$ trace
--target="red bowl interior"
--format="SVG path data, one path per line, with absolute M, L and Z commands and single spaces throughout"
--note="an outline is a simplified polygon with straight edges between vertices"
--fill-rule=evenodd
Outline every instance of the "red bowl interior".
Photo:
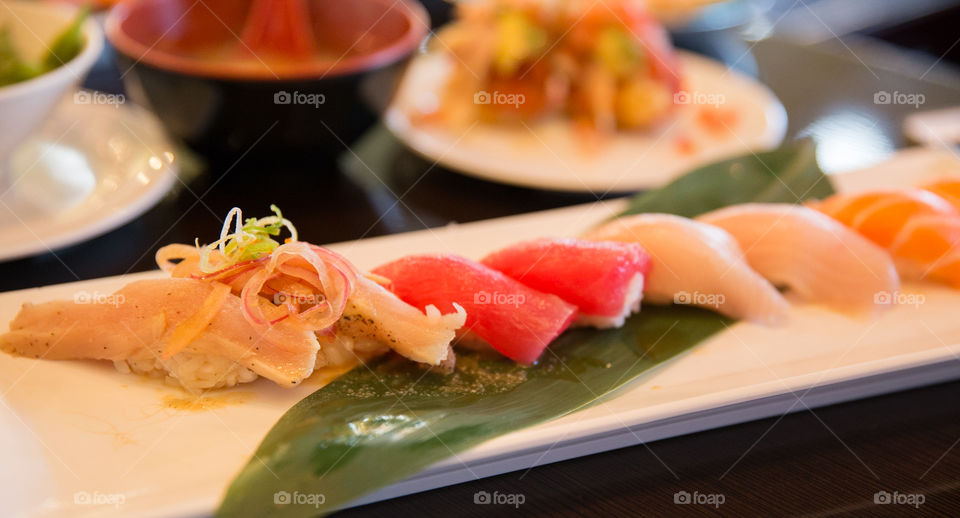
M 205 0 L 199 3 L 188 0 L 134 0 L 116 5 L 107 17 L 106 32 L 108 40 L 121 53 L 135 60 L 161 68 L 199 76 L 241 79 L 306 79 L 349 74 L 389 64 L 411 52 L 425 36 L 429 28 L 429 18 L 421 5 L 405 0 L 306 0 L 314 41 L 318 52 L 309 59 L 296 59 L 246 50 L 240 38 L 253 0 Z

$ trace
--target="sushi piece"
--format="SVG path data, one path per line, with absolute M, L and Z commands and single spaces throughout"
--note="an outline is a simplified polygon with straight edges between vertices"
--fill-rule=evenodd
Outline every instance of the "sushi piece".
M 162 376 L 194 392 L 235 385 L 262 376 L 286 387 L 295 386 L 314 371 L 320 346 L 313 332 L 284 321 L 268 327 L 255 326 L 242 317 L 242 301 L 222 284 L 190 279 L 160 279 L 135 281 L 113 294 L 90 301 L 84 296 L 72 301 L 54 301 L 38 304 L 25 304 L 10 325 L 10 331 L 0 336 L 0 349 L 15 355 L 52 360 L 91 359 L 112 361 L 120 371 Z
M 441 311 L 455 311 L 458 305 L 466 310 L 465 328 L 507 357 L 521 363 L 533 363 L 538 359 L 545 348 L 577 318 L 577 308 L 554 295 L 543 293 L 526 286 L 489 267 L 459 256 L 442 254 L 408 256 L 375 268 L 372 273 L 389 279 L 389 289 L 404 301 L 418 308 L 434 305 Z
M 956 209 L 960 212 L 960 178 L 956 177 L 944 177 L 922 186 L 923 189 L 932 192 L 941 197 L 952 205 Z
M 576 324 L 605 328 L 622 326 L 626 317 L 640 309 L 645 277 L 650 268 L 650 257 L 639 244 L 631 243 L 599 242 L 573 239 L 540 239 L 518 243 L 493 253 L 482 259 L 482 263 L 536 290 L 556 295 L 579 308 L 579 315 Z
M 853 194 L 838 194 L 812 205 L 818 210 L 836 219 L 869 239 L 886 250 L 893 256 L 899 273 L 906 278 L 944 283 L 955 288 L 960 288 L 960 221 L 960 214 L 948 201 L 930 191 L 918 189 L 871 191 Z
M 320 355 L 323 364 L 341 365 L 384 352 L 388 347 L 411 360 L 433 366 L 452 365 L 451 343 L 466 317 L 461 307 L 444 316 L 434 308 L 428 308 L 426 314 L 404 302 L 374 282 L 358 274 L 347 260 L 327 249 L 304 242 L 294 241 L 277 247 L 271 254 L 227 265 L 207 273 L 201 266 L 201 258 L 196 248 L 183 245 L 169 245 L 158 252 L 157 262 L 174 277 L 192 278 L 226 283 L 244 302 L 244 316 L 254 322 L 262 325 L 275 321 L 261 315 L 262 308 L 283 307 L 293 319 L 302 321 L 317 333 L 323 345 Z M 171 264 L 172 258 L 182 259 L 178 264 Z M 213 253 L 213 261 L 221 259 Z
M 347 260 L 328 249 L 297 240 L 296 228 L 273 205 L 274 216 L 244 220 L 238 208 L 231 210 L 222 227 L 220 239 L 204 247 L 172 244 L 157 251 L 157 264 L 173 278 L 134 282 L 92 304 L 86 298 L 25 305 L 10 325 L 10 331 L 0 336 L 0 351 L 34 358 L 111 360 L 120 371 L 163 376 L 193 392 L 246 383 L 262 376 L 288 388 L 299 383 L 319 366 L 344 364 L 392 349 L 414 361 L 446 368 L 454 366 L 451 344 L 467 318 L 462 306 L 445 315 L 430 305 L 422 313 L 359 272 Z M 292 234 L 282 245 L 276 238 L 285 227 Z
M 377 349 L 377 344 L 390 348 L 408 359 L 429 365 L 451 369 L 455 359 L 451 344 L 456 337 L 456 333 L 466 322 L 467 314 L 461 305 L 453 304 L 450 312 L 443 314 L 433 305 L 426 305 L 422 311 L 403 301 L 394 294 L 367 277 L 359 276 L 354 292 L 350 296 L 343 314 L 335 327 L 336 338 L 332 343 L 324 342 L 323 352 L 330 364 L 342 364 L 354 359 L 353 354 L 357 349 L 370 351 Z M 345 355 L 343 345 L 346 341 L 351 344 L 346 348 L 350 355 Z M 341 347 L 336 348 L 332 345 L 340 343 Z
M 783 320 L 790 305 L 770 283 L 749 267 L 735 239 L 723 230 L 708 224 L 669 214 L 640 214 L 616 219 L 588 232 L 583 237 L 590 240 L 638 243 L 651 255 L 652 265 L 646 281 L 645 299 L 654 303 L 676 303 L 700 306 L 734 318 L 765 324 L 774 324 Z
M 892 259 L 884 250 L 832 218 L 807 207 L 787 204 L 767 204 L 758 203 L 730 206 L 699 216 L 697 220 L 719 227 L 728 232 L 738 242 L 750 267 L 775 285 L 788 287 L 805 299 L 826 304 L 841 310 L 862 310 L 874 308 L 876 304 L 889 303 L 890 297 L 884 297 L 899 290 L 899 279 Z

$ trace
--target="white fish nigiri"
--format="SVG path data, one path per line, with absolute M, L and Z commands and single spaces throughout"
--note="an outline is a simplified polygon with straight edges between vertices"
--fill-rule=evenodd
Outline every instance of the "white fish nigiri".
M 645 290 L 645 300 L 655 303 L 677 303 L 697 305 L 734 318 L 767 324 L 774 324 L 784 319 L 790 305 L 769 282 L 749 267 L 735 239 L 722 229 L 686 218 L 667 214 L 640 214 L 616 219 L 588 232 L 583 238 L 604 241 L 637 242 L 651 254 L 652 265 Z
M 899 289 L 899 280 L 893 260 L 884 250 L 839 222 L 815 210 L 798 205 L 757 203 L 732 206 L 704 214 L 696 219 L 726 230 L 737 240 L 750 266 L 775 285 L 788 287 L 805 299 L 825 304 L 838 309 L 864 310 L 873 308 L 878 304 L 889 304 L 893 293 Z

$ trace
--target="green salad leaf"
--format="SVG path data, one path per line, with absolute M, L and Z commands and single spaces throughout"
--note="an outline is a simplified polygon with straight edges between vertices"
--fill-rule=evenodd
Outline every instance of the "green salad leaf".
M 629 318 L 623 328 L 606 330 L 577 329 L 566 332 L 547 349 L 538 366 L 526 367 L 475 352 L 459 351 L 455 373 L 449 376 L 428 372 L 404 360 L 389 357 L 357 368 L 299 402 L 275 424 L 253 456 L 227 490 L 217 517 L 310 516 L 329 513 L 379 488 L 400 481 L 487 440 L 575 412 L 638 378 L 655 366 L 686 351 L 731 323 L 728 319 L 700 308 L 675 306 L 644 306 L 642 311 Z M 630 212 L 663 211 L 691 216 L 728 204 L 756 201 L 792 203 L 811 196 L 828 194 L 833 190 L 815 164 L 810 143 L 791 144 L 760 157 L 770 169 L 758 167 L 754 154 L 699 169 L 663 188 L 636 197 Z M 719 172 L 713 178 L 703 171 Z
M 42 69 L 44 72 L 52 70 L 70 61 L 82 51 L 85 43 L 85 38 L 83 34 L 83 25 L 89 14 L 90 10 L 90 6 L 84 6 L 79 11 L 69 26 L 60 33 L 50 45 L 47 53 L 42 62 Z
M 82 28 L 89 13 L 89 7 L 82 7 L 68 27 L 61 32 L 49 45 L 46 55 L 37 63 L 32 63 L 21 55 L 13 43 L 10 27 L 6 26 L 0 27 L 0 86 L 3 86 L 31 79 L 56 68 L 71 60 L 81 52 L 86 41 Z
M 27 63 L 17 51 L 13 44 L 11 33 L 9 27 L 4 26 L 0 28 L 0 86 L 3 86 L 26 80 L 39 75 L 40 72 L 37 67 Z

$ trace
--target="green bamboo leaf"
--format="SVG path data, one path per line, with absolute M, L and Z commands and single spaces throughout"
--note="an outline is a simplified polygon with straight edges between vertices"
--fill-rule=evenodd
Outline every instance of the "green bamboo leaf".
M 426 467 L 491 438 L 570 413 L 630 381 L 649 368 L 680 353 L 722 328 L 725 321 L 709 311 L 691 308 L 645 308 L 645 318 L 632 319 L 621 329 L 604 331 L 576 330 L 561 337 L 536 367 L 521 367 L 506 359 L 465 352 L 459 353 L 456 372 L 451 376 L 424 372 L 404 360 L 383 360 L 367 368 L 360 367 L 298 403 L 277 424 L 258 449 L 255 456 L 229 490 L 217 516 L 309 516 L 333 510 L 370 491 L 413 475 Z M 324 495 L 322 506 L 275 503 L 275 495 Z
M 414 475 L 425 468 L 498 436 L 566 415 L 591 404 L 642 375 L 651 368 L 691 348 L 731 323 L 728 319 L 700 308 L 673 306 L 645 306 L 641 312 L 629 318 L 623 328 L 607 330 L 578 329 L 567 332 L 550 346 L 538 366 L 526 367 L 475 352 L 459 351 L 456 370 L 450 377 L 427 372 L 402 359 L 388 358 L 357 368 L 298 403 L 281 418 L 228 489 L 217 517 L 310 516 L 329 513 L 372 491 Z M 758 158 L 750 155 L 699 170 L 663 188 L 638 196 L 630 210 L 658 211 L 695 215 L 724 205 L 756 201 L 792 203 L 812 195 L 822 196 L 833 190 L 814 162 L 812 144 L 801 142 L 760 156 L 767 168 L 754 163 Z
M 807 199 L 821 199 L 834 193 L 833 188 L 816 161 L 815 145 L 811 139 L 801 139 L 770 151 L 744 155 L 703 166 L 688 173 L 662 188 L 639 195 L 632 200 L 625 214 L 660 212 L 692 217 L 726 206 L 747 202 L 797 203 Z

